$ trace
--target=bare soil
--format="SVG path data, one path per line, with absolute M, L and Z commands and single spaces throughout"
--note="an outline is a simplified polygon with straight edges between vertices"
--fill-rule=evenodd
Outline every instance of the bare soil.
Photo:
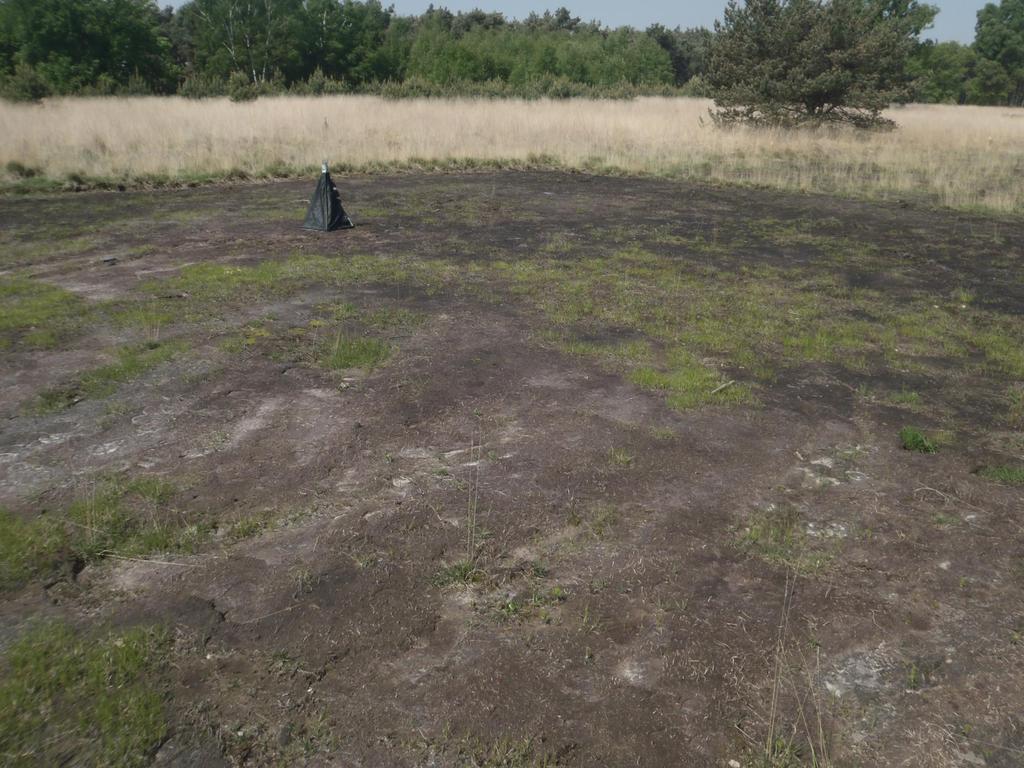
M 950 359 L 948 376 L 918 372 L 892 381 L 829 364 L 796 365 L 758 388 L 758 404 L 673 411 L 659 392 L 641 390 L 615 369 L 545 342 L 546 317 L 527 301 L 496 286 L 494 295 L 384 281 L 341 288 L 313 285 L 257 303 L 225 301 L 209 319 L 180 326 L 190 350 L 101 397 L 41 416 L 25 408 L 35 395 L 107 360 L 108 349 L 134 339 L 133 331 L 97 324 L 54 349 L 8 348 L 0 374 L 0 505 L 25 518 L 56 513 L 98 478 L 114 473 L 156 475 L 175 483 L 175 513 L 211 516 L 218 528 L 194 553 L 103 559 L 65 580 L 32 583 L 0 600 L 0 650 L 38 616 L 61 616 L 77 626 L 163 623 L 175 631 L 175 655 L 167 670 L 170 736 L 154 758 L 157 765 L 453 766 L 457 765 L 694 766 L 755 765 L 774 731 L 777 766 L 824 760 L 836 765 L 1011 766 L 1024 764 L 1024 493 L 975 474 L 981 465 L 1020 462 L 1023 449 L 1000 387 Z M 541 173 L 339 178 L 355 230 L 322 234 L 299 228 L 310 184 L 291 183 L 148 193 L 98 193 L 0 201 L 0 222 L 20 251 L 4 268 L 69 290 L 92 302 L 136 297 L 190 263 L 253 265 L 301 254 L 408 254 L 464 267 L 527 258 L 557 237 L 571 244 L 563 258 L 585 260 L 614 234 L 677 260 L 681 271 L 708 264 L 729 271 L 763 266 L 828 270 L 852 289 L 872 289 L 894 303 L 964 287 L 979 305 L 1011 316 L 1024 312 L 1024 224 L 902 206 L 644 180 Z M 362 312 L 408 310 L 420 321 L 388 332 L 393 354 L 373 371 L 331 372 L 290 353 L 288 330 L 307 327 L 323 304 L 348 302 Z M 748 227 L 752 221 L 812 222 L 820 234 L 870 243 L 894 265 L 887 275 L 854 260 L 840 268 L 799 239 L 766 241 Z M 902 450 L 897 433 L 905 423 L 932 419 L 857 393 L 861 385 L 901 387 L 910 381 L 955 436 L 933 456 Z M 796 545 L 823 556 L 822 566 L 801 570 L 746 546 L 751 519 L 797 509 Z M 727 246 L 722 257 L 646 241 L 653 232 L 704 233 Z M 271 335 L 240 351 L 224 348 L 224 336 L 262 317 Z M 471 552 L 475 571 L 462 583 L 442 575 Z M 249 538 L 226 535 L 230 525 L 254 518 L 263 528 Z M 169 294 L 155 300 L 173 308 L 189 300 Z M 70 254 L 61 242 L 94 238 Z M 603 329 L 622 340 L 635 331 Z

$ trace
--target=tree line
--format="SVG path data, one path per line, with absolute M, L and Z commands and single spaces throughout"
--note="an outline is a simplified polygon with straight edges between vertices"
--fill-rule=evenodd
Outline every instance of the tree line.
M 38 99 L 52 94 L 179 94 L 197 97 L 227 94 L 240 99 L 267 93 L 377 92 L 392 95 L 628 96 L 638 93 L 721 93 L 722 71 L 735 63 L 727 52 L 726 28 L 671 29 L 657 24 L 642 30 L 583 21 L 563 8 L 517 20 L 478 10 L 458 14 L 432 6 L 420 16 L 402 16 L 375 0 L 191 0 L 177 9 L 159 7 L 154 0 L 0 0 L 0 93 L 11 99 Z M 1024 104 L 1024 0 L 1001 0 L 980 10 L 974 44 L 921 42 L 920 36 L 937 11 L 914 0 L 745 0 L 743 6 L 730 0 L 732 10 L 755 13 L 760 6 L 785 13 L 790 27 L 773 31 L 779 55 L 784 58 L 794 29 L 812 35 L 841 33 L 835 25 L 826 33 L 808 19 L 823 9 L 843 8 L 912 20 L 892 46 L 877 38 L 874 49 L 861 45 L 860 67 L 881 56 L 900 58 L 885 70 L 902 85 L 877 89 L 884 95 L 925 101 L 988 104 Z M 800 66 L 784 69 L 792 80 Z M 844 58 L 830 64 L 842 72 Z

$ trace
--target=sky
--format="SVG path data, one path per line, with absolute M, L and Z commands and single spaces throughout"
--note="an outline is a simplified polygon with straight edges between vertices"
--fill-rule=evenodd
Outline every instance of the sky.
M 726 0 L 634 0 L 627 2 L 620 0 L 503 0 L 433 0 L 436 6 L 444 6 L 453 11 L 468 10 L 478 7 L 490 11 L 503 11 L 508 17 L 523 18 L 533 11 L 542 12 L 564 5 L 575 15 L 588 21 L 596 19 L 609 26 L 629 25 L 643 29 L 655 21 L 670 27 L 711 26 L 716 18 L 720 18 Z M 925 33 L 925 37 L 942 41 L 953 40 L 965 43 L 972 42 L 977 11 L 989 0 L 928 0 L 941 9 L 933 29 Z M 398 13 L 406 15 L 423 13 L 431 0 L 381 0 L 385 6 L 393 4 Z M 173 5 L 181 5 L 183 0 L 177 0 Z

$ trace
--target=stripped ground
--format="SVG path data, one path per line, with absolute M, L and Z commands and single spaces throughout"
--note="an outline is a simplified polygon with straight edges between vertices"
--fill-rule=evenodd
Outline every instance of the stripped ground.
M 940 211 L 663 182 L 542 173 L 340 178 L 339 185 L 357 229 L 325 234 L 299 229 L 309 185 L 292 183 L 151 193 L 100 193 L 0 200 L 0 355 L 0 645 L 8 683 L 0 683 L 0 752 L 8 764 L 449 766 L 822 765 L 1016 766 L 1024 757 L 1024 223 Z M 98 695 L 116 712 L 153 712 L 142 719 L 86 711 Z M 67 677 L 45 683 L 48 660 L 67 657 Z M 84 648 L 114 648 L 97 663 Z

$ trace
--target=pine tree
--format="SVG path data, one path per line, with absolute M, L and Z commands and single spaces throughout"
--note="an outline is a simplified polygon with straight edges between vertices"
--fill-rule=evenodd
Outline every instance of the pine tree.
M 743 123 L 787 126 L 846 122 L 863 128 L 892 125 L 880 115 L 890 103 L 906 100 L 911 94 L 911 82 L 905 71 L 907 60 L 918 44 L 918 35 L 929 24 L 937 11 L 914 0 L 745 0 L 730 0 L 713 40 L 707 82 L 716 104 L 715 119 L 724 124 Z

